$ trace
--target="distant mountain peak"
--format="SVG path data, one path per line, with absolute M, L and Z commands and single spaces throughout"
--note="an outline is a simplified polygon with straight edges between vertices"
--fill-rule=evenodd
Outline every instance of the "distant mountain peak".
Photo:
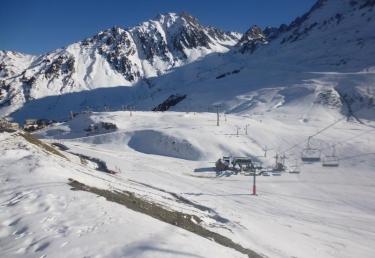
M 187 13 L 165 13 L 131 28 L 113 27 L 81 41 L 40 56 L 31 56 L 5 51 L 0 51 L 0 107 L 8 113 L 16 109 L 30 100 L 56 95 L 108 87 L 141 85 L 151 89 L 156 89 L 162 84 L 170 84 L 173 90 L 181 78 L 190 77 L 192 85 L 206 79 L 211 86 L 210 78 L 223 79 L 223 82 L 239 76 L 246 76 L 246 69 L 251 65 L 271 67 L 278 69 L 287 67 L 298 70 L 319 71 L 332 71 L 350 69 L 366 69 L 374 65 L 373 57 L 375 53 L 373 31 L 375 19 L 375 0 L 319 0 L 308 12 L 287 25 L 262 28 L 256 25 L 251 26 L 243 35 L 232 32 L 225 32 L 217 28 L 200 24 L 198 19 Z M 164 82 L 163 78 L 169 78 L 167 74 L 177 74 L 171 82 Z M 184 66 L 198 60 L 203 60 L 196 65 Z M 242 77 L 244 81 L 252 81 L 250 74 L 248 78 Z M 195 74 L 188 69 L 195 69 L 199 71 Z
M 36 98 L 78 91 L 94 89 L 100 87 L 108 87 L 122 85 L 130 86 L 150 77 L 157 77 L 169 70 L 192 62 L 209 54 L 228 52 L 239 40 L 239 34 L 228 32 L 209 26 L 205 26 L 199 23 L 198 19 L 187 13 L 169 13 L 161 14 L 132 28 L 126 28 L 115 26 L 100 32 L 95 35 L 61 49 L 53 51 L 38 57 L 31 58 L 20 55 L 3 52 L 0 53 L 0 59 L 5 61 L 0 63 L 0 106 L 10 106 L 15 101 L 20 104 Z M 25 65 L 12 65 L 24 62 Z M 22 69 L 14 68 L 13 66 L 23 67 Z M 9 79 L 12 75 L 13 79 Z
M 253 25 L 245 32 L 239 41 L 237 45 L 238 46 L 239 46 L 241 52 L 246 52 L 250 51 L 252 54 L 258 46 L 259 45 L 267 44 L 268 43 L 267 38 L 263 31 L 259 26 L 255 25 Z

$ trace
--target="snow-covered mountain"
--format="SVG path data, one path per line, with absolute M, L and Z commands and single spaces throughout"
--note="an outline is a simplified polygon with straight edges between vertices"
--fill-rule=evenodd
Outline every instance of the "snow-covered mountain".
M 346 115 L 357 113 L 358 116 L 369 119 L 374 119 L 375 77 L 374 71 L 375 41 L 375 1 L 318 0 L 308 12 L 287 25 L 282 25 L 278 28 L 267 28 L 263 30 L 257 26 L 253 26 L 242 36 L 234 50 L 222 56 L 209 56 L 200 61 L 180 68 L 178 72 L 170 73 L 155 79 L 152 93 L 153 105 L 161 102 L 172 93 L 188 96 L 174 108 L 177 110 L 205 110 L 215 104 L 221 104 L 225 112 L 244 113 L 262 113 L 278 110 L 286 112 L 299 112 L 302 120 L 313 108 L 334 109 Z M 149 108 L 146 101 L 142 100 L 145 109 Z M 175 85 L 175 81 L 181 82 L 179 87 Z
M 272 44 L 262 49 L 262 56 L 272 58 L 272 62 L 279 62 L 297 65 L 308 65 L 320 70 L 359 70 L 374 66 L 374 61 L 372 57 L 375 55 L 375 50 L 374 46 L 375 42 L 374 32 L 375 22 L 375 1 L 371 0 L 318 0 L 308 12 L 297 18 L 289 25 L 282 25 L 278 28 L 266 28 L 265 33 Z
M 54 115 L 58 118 L 72 110 L 78 110 L 88 107 L 99 110 L 107 106 L 117 109 L 130 104 L 140 109 L 151 110 L 173 96 L 185 96 L 182 101 L 171 108 L 175 110 L 188 110 L 205 111 L 214 104 L 220 103 L 226 112 L 267 112 L 277 109 L 295 109 L 304 113 L 317 106 L 335 109 L 345 114 L 364 109 L 363 117 L 371 118 L 375 94 L 374 90 L 375 44 L 374 30 L 375 26 L 375 0 L 318 0 L 308 12 L 287 25 L 282 25 L 278 28 L 253 26 L 242 35 L 235 33 L 226 33 L 214 28 L 201 25 L 194 17 L 186 14 L 164 14 L 131 29 L 112 28 L 82 41 L 41 56 L 29 58 L 29 66 L 11 78 L 2 77 L 2 114 L 10 113 L 28 102 L 23 108 L 13 115 L 20 121 L 27 117 L 41 117 Z M 301 111 L 302 104 L 306 107 Z
M 1 52 L 0 59 L 1 107 L 12 105 L 11 110 L 27 101 L 53 95 L 57 95 L 102 87 L 121 86 L 131 86 L 143 79 L 158 76 L 173 68 L 192 62 L 209 54 L 226 52 L 236 44 L 242 34 L 231 32 L 224 32 L 216 28 L 201 25 L 197 19 L 185 13 L 179 14 L 167 13 L 129 29 L 116 27 L 103 31 L 92 37 L 40 56 L 29 56 L 12 52 Z

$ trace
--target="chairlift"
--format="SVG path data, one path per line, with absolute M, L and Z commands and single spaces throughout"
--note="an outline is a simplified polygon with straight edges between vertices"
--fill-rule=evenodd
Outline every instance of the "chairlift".
M 289 173 L 292 174 L 299 174 L 301 172 L 299 166 L 295 165 L 291 166 L 289 168 Z
M 299 174 L 300 172 L 300 167 L 297 160 L 296 160 L 295 164 L 288 167 L 290 168 L 288 169 L 290 174 Z
M 321 153 L 320 149 L 314 148 L 312 148 L 310 144 L 311 136 L 308 138 L 307 147 L 302 150 L 301 157 L 302 161 L 307 162 L 317 162 L 321 160 Z
M 275 164 L 273 168 L 272 167 L 272 172 L 277 172 L 277 173 L 281 172 L 280 173 L 285 171 L 286 170 L 285 161 L 286 157 L 284 153 L 281 157 L 278 153 L 275 156 Z
M 327 155 L 323 158 L 322 165 L 322 166 L 327 167 L 337 167 L 339 166 L 339 162 L 338 158 L 335 153 L 335 148 L 333 145 L 332 149 L 332 153 L 331 155 Z

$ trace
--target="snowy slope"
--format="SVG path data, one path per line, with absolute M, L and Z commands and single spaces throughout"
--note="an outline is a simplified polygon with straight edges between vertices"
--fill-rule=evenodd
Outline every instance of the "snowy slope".
M 262 48 L 258 48 L 259 54 L 267 60 L 272 59 L 272 63 L 283 63 L 288 65 L 301 66 L 308 66 L 316 70 L 325 71 L 333 70 L 338 71 L 359 71 L 375 65 L 372 58 L 375 53 L 374 45 L 375 43 L 374 33 L 375 13 L 375 3 L 371 0 L 349 1 L 351 0 L 319 0 L 311 9 L 310 11 L 294 20 L 289 26 L 282 25 L 277 31 L 270 35 L 272 43 Z
M 317 2 L 309 12 L 298 18 L 289 25 L 283 25 L 276 29 L 267 29 L 263 31 L 255 25 L 245 33 L 238 43 L 238 49 L 219 57 L 207 57 L 199 62 L 183 67 L 174 73 L 167 74 L 152 81 L 153 90 L 150 94 L 152 100 L 141 101 L 141 106 L 147 107 L 147 102 L 160 103 L 171 94 L 187 95 L 186 99 L 175 107 L 176 110 L 205 110 L 214 104 L 222 104 L 222 109 L 228 112 L 269 112 L 282 107 L 309 101 L 311 108 L 317 105 L 333 108 L 347 115 L 357 110 L 364 117 L 374 119 L 375 75 L 373 71 L 375 51 L 374 43 L 375 12 L 374 1 L 349 1 L 323 0 Z M 296 108 L 294 112 L 309 112 Z M 174 84 L 179 81 L 179 85 Z
M 0 144 L 1 148 L 0 169 L 1 194 L 0 201 L 0 257 L 85 257 L 89 256 L 102 257 L 184 257 L 188 256 L 209 257 L 246 257 L 240 253 L 219 245 L 214 242 L 137 212 L 128 209 L 121 205 L 109 202 L 104 198 L 88 193 L 72 191 L 67 183 L 69 178 L 102 188 L 113 188 L 110 182 L 116 182 L 114 178 L 84 166 L 72 155 L 67 154 L 70 161 L 50 154 L 32 144 L 28 143 L 20 136 L 4 133 L 0 134 Z M 121 189 L 127 189 L 126 183 Z
M 13 102 L 22 102 L 23 97 L 24 93 L 22 88 L 16 87 L 12 87 L 10 82 L 14 82 L 14 78 L 21 76 L 22 81 L 25 78 L 23 73 L 31 64 L 37 57 L 30 55 L 15 52 L 11 51 L 0 51 L 0 108 L 5 109 Z M 9 110 L 4 110 L 3 113 L 9 113 Z M 14 111 L 14 108 L 9 109 Z
M 37 134 L 53 141 L 58 141 L 69 147 L 71 151 L 103 159 L 111 169 L 119 171 L 111 185 L 116 186 L 121 182 L 138 182 L 132 190 L 173 209 L 192 212 L 204 218 L 208 228 L 226 236 L 245 247 L 270 257 L 373 257 L 375 250 L 372 244 L 374 240 L 374 179 L 374 123 L 369 121 L 365 125 L 345 120 L 333 110 L 329 113 L 322 108 L 313 111 L 306 118 L 308 122 L 301 121 L 298 114 L 288 113 L 272 113 L 248 116 L 230 115 L 221 118 L 221 126 L 217 128 L 215 114 L 210 113 L 146 112 L 135 112 L 132 116 L 127 112 L 94 113 L 79 116 L 68 122 L 45 130 Z M 275 153 L 283 153 L 287 155 L 286 165 L 299 164 L 301 174 L 284 173 L 280 176 L 258 177 L 258 197 L 250 196 L 252 178 L 227 172 L 222 174 L 213 171 L 214 162 L 220 155 L 250 156 L 262 162 L 265 167 L 273 165 Z M 301 150 L 305 147 L 307 137 L 339 119 L 342 121 L 314 138 L 313 144 L 322 150 L 324 155 L 330 155 L 334 144 L 341 164 L 336 168 L 322 167 L 321 163 L 305 164 L 300 161 Z M 117 132 L 87 136 L 84 130 L 91 123 L 97 123 L 101 121 L 116 123 L 119 128 Z M 198 210 L 185 202 L 176 202 L 171 196 L 181 196 L 205 208 Z M 266 145 L 268 150 L 266 158 L 263 151 Z M 248 135 L 244 130 L 248 123 Z M 142 190 L 137 187 L 148 186 Z

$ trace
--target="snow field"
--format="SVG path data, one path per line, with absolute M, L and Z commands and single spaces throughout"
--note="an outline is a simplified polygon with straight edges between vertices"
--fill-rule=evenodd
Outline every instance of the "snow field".
M 374 179 L 374 150 L 373 141 L 374 131 L 368 126 L 344 120 L 316 137 L 315 142 L 324 152 L 330 154 L 330 144 L 337 144 L 337 153 L 341 159 L 339 168 L 327 168 L 317 164 L 301 164 L 301 174 L 294 175 L 286 173 L 278 177 L 258 177 L 258 197 L 250 196 L 252 178 L 241 175 L 222 174 L 218 176 L 212 169 L 217 158 L 229 154 L 241 156 L 250 155 L 268 165 L 273 165 L 275 153 L 284 151 L 297 143 L 297 147 L 288 152 L 287 164 L 294 164 L 296 160 L 300 163 L 300 153 L 308 136 L 313 134 L 327 125 L 342 117 L 334 111 L 324 111 L 317 106 L 306 115 L 306 120 L 302 121 L 299 114 L 294 115 L 283 112 L 248 116 L 227 115 L 227 123 L 222 115 L 221 127 L 216 127 L 216 114 L 208 113 L 190 113 L 168 112 L 163 113 L 135 112 L 131 118 L 128 112 L 95 113 L 88 117 L 92 121 L 103 121 L 115 123 L 120 128 L 117 132 L 98 135 L 86 136 L 79 130 L 68 132 L 61 141 L 74 151 L 104 160 L 111 169 L 119 168 L 120 173 L 116 174 L 112 184 L 131 181 L 133 191 L 173 209 L 192 213 L 202 217 L 206 226 L 257 252 L 272 257 L 294 256 L 299 257 L 372 257 L 374 253 L 372 246 L 374 229 L 374 201 L 375 193 L 372 186 Z M 176 142 L 189 142 L 194 149 L 199 150 L 201 154 L 196 161 L 185 157 L 176 158 L 178 153 L 185 150 L 184 145 L 176 145 L 175 153 L 165 152 L 173 150 L 158 142 L 166 137 Z M 204 212 L 178 202 L 168 194 L 156 188 L 179 195 L 212 210 Z M 132 138 L 141 136 L 146 138 L 137 142 L 137 148 L 132 148 Z M 85 120 L 78 118 L 62 126 L 69 127 L 69 123 L 76 124 Z M 225 218 L 226 222 L 215 221 L 215 215 Z M 263 149 L 266 144 L 270 150 L 265 158 Z M 141 188 L 143 183 L 155 188 Z M 245 124 L 249 124 L 247 136 L 245 133 Z M 236 125 L 240 128 L 238 137 L 236 133 Z M 40 134 L 46 136 L 51 128 Z M 350 141 L 339 143 L 345 139 L 352 139 Z M 366 121 L 370 126 L 373 122 Z
M 94 182 L 102 188 L 108 188 L 108 176 L 106 181 L 106 175 L 84 167 L 75 162 L 70 162 L 48 155 L 34 146 L 24 142 L 21 138 L 2 133 L 1 138 L 1 194 L 0 202 L 2 207 L 0 211 L 0 252 L 2 257 L 79 257 L 83 256 L 106 257 L 184 257 L 188 256 L 207 257 L 245 257 L 243 255 L 186 231 L 159 221 L 142 214 L 129 210 L 120 205 L 106 201 L 103 197 L 84 192 L 71 191 L 66 181 L 70 177 L 86 182 Z

